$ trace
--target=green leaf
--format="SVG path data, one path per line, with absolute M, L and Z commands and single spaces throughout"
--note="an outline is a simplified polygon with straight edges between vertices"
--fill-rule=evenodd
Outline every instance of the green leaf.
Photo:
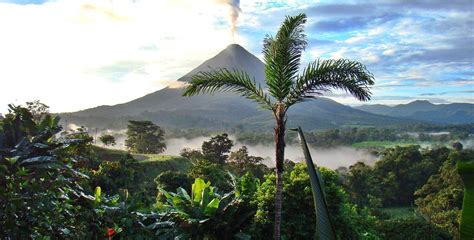
M 48 156 L 39 156 L 37 157 L 29 158 L 21 161 L 20 164 L 21 166 L 26 165 L 35 165 L 49 163 L 54 162 L 57 160 L 56 157 Z
M 20 167 L 16 173 L 16 175 L 21 176 L 27 176 L 28 174 L 28 170 L 26 168 L 22 167 L 21 168 Z
M 182 199 L 177 195 L 173 195 L 172 198 L 173 206 L 178 207 L 180 207 L 178 206 L 182 203 Z
M 19 158 L 17 155 L 16 157 L 6 158 L 5 158 L 10 165 L 14 165 L 18 160 Z
M 158 221 L 146 227 L 149 229 L 155 229 L 168 228 L 173 226 L 174 224 L 174 222 L 168 221 L 160 222 L 162 221 Z
M 192 194 L 193 200 L 195 203 L 199 203 L 201 201 L 202 197 L 202 190 L 206 188 L 206 184 L 204 180 L 200 178 L 196 178 L 194 183 L 192 186 Z
M 259 103 L 262 108 L 267 109 L 272 109 L 272 103 L 270 98 L 261 86 L 255 82 L 255 79 L 251 79 L 248 74 L 242 71 L 231 71 L 225 68 L 207 72 L 200 72 L 193 76 L 189 85 L 187 85 L 183 93 L 183 96 L 191 96 L 203 93 L 213 94 L 216 92 L 227 92 L 232 91 Z
M 204 210 L 204 214 L 207 216 L 211 216 L 214 215 L 219 207 L 220 201 L 218 198 L 213 198 L 207 205 Z
M 335 230 L 330 218 L 329 211 L 325 196 L 324 187 L 324 183 L 321 177 L 319 171 L 315 167 L 305 139 L 302 131 L 300 127 L 297 129 L 304 155 L 310 180 L 312 190 L 315 209 L 316 217 L 316 233 L 317 239 L 336 239 Z
M 51 123 L 50 127 L 54 127 L 58 126 L 60 119 L 60 118 L 61 117 L 57 116 L 53 118 Z
M 101 201 L 101 187 L 99 186 L 98 185 L 95 189 L 95 196 L 94 194 L 95 198 L 95 202 L 97 203 L 100 203 Z
M 287 16 L 275 37 L 267 36 L 264 40 L 264 47 L 263 52 L 264 56 L 266 81 L 270 95 L 276 98 L 280 103 L 287 96 L 291 89 L 294 80 L 298 72 L 302 53 L 305 48 L 307 43 L 305 34 L 304 33 L 304 25 L 306 21 L 306 17 L 305 14 L 300 14 L 296 16 Z
M 188 201 L 191 201 L 191 197 L 189 195 L 186 191 L 186 190 L 180 187 L 177 190 L 177 194 Z
M 311 99 L 332 89 L 339 89 L 351 94 L 359 100 L 364 101 L 370 100 L 371 95 L 370 88 L 374 83 L 374 76 L 366 68 L 362 63 L 345 59 L 341 59 L 333 60 L 334 59 L 324 60 L 318 59 L 307 66 L 304 70 L 302 74 L 297 76 L 291 90 L 288 94 L 286 101 L 286 106 L 289 107 L 296 103 Z

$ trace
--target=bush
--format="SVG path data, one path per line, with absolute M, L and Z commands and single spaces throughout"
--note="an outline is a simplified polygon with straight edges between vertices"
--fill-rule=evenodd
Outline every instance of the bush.
M 190 187 L 193 179 L 186 174 L 181 172 L 175 171 L 169 171 L 169 170 L 160 174 L 155 180 L 155 182 L 159 188 L 161 188 L 167 191 L 173 191 L 180 187 L 184 188 L 185 190 L 189 192 L 191 190 Z
M 133 191 L 139 183 L 138 180 L 140 179 L 142 171 L 139 162 L 130 155 L 128 154 L 123 156 L 122 156 L 120 160 L 115 162 L 105 161 L 100 164 L 98 170 L 93 172 L 92 184 L 95 188 L 95 186 L 99 186 L 103 189 L 108 193 L 116 193 L 120 189 L 130 189 Z
M 230 175 L 223 169 L 222 165 L 216 163 L 212 163 L 206 160 L 198 160 L 191 168 L 188 173 L 191 178 L 201 178 L 206 181 L 210 181 L 222 192 L 227 192 L 232 190 L 231 181 Z
M 282 235 L 287 239 L 313 239 L 315 232 L 315 216 L 309 177 L 305 164 L 301 163 L 297 163 L 292 170 L 286 171 L 283 175 L 283 192 L 282 227 Z M 367 210 L 360 209 L 354 204 L 350 202 L 347 194 L 340 183 L 338 174 L 334 171 L 324 168 L 320 168 L 321 173 L 324 180 L 325 186 L 326 197 L 332 221 L 335 226 L 337 236 L 341 239 L 368 239 L 372 238 L 376 239 L 377 232 L 372 227 L 375 222 L 375 218 L 369 214 Z M 257 210 L 251 232 L 258 239 L 266 239 L 267 236 L 272 236 L 273 230 L 275 179 L 275 174 L 268 174 L 255 195 L 253 203 L 257 205 Z
M 437 240 L 452 239 L 449 233 L 434 225 L 429 223 L 422 219 L 392 219 L 390 220 L 379 221 L 376 226 L 378 231 L 383 235 L 383 239 L 399 240 L 412 239 L 428 239 Z

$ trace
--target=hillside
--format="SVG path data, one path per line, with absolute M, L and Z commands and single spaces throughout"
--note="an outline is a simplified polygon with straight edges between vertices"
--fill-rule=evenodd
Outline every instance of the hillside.
M 128 119 L 144 119 L 151 120 L 164 127 L 177 128 L 193 128 L 226 129 L 238 126 L 243 126 L 247 129 L 258 129 L 271 130 L 273 125 L 272 115 L 268 112 L 259 110 L 256 103 L 231 93 L 223 93 L 212 96 L 203 95 L 192 97 L 181 97 L 182 88 L 174 88 L 168 87 L 129 102 L 112 106 L 101 106 L 73 113 L 60 114 L 64 120 L 77 125 L 84 125 L 90 128 L 109 128 L 113 129 L 124 128 Z M 347 126 L 384 126 L 415 122 L 408 120 L 403 120 L 369 113 L 343 105 L 326 98 L 318 98 L 317 100 L 302 103 L 289 110 L 289 127 L 300 125 L 307 130 Z M 189 81 L 193 75 L 201 71 L 208 71 L 212 69 L 224 68 L 245 71 L 259 83 L 264 84 L 264 64 L 257 58 L 239 45 L 232 44 L 212 58 L 204 62 L 177 80 L 183 82 Z
M 474 104 L 463 103 L 441 104 L 433 104 L 428 101 L 419 100 L 406 104 L 402 104 L 394 106 L 380 105 L 381 104 L 371 105 L 364 105 L 356 108 L 370 113 L 383 115 L 393 117 L 409 119 L 444 124 L 457 124 L 474 123 Z

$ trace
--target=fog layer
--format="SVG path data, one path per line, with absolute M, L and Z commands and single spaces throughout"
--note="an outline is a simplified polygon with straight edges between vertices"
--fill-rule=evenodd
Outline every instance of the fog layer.
M 314 162 L 318 165 L 334 169 L 342 166 L 347 167 L 359 161 L 362 161 L 368 164 L 373 164 L 378 158 L 365 149 L 358 149 L 350 147 L 339 147 L 320 149 L 322 148 L 314 148 L 310 147 L 311 155 Z M 235 138 L 231 136 L 230 137 L 234 142 L 234 146 L 231 151 L 235 151 L 245 145 L 248 149 L 250 155 L 263 157 L 265 159 L 264 163 L 269 166 L 274 166 L 274 161 L 275 147 L 271 145 L 265 145 L 261 144 L 255 145 L 246 145 L 239 142 L 235 142 Z M 191 139 L 179 138 L 175 138 L 167 140 L 167 149 L 164 154 L 174 155 L 178 155 L 182 148 L 200 149 L 203 141 L 208 141 L 210 137 L 200 137 Z M 287 145 L 285 149 L 285 158 L 294 161 L 304 161 L 304 156 L 300 145 Z

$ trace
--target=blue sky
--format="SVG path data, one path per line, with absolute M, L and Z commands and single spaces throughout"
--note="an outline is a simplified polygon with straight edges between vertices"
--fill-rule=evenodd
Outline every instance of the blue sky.
M 0 1 L 0 28 L 3 32 L 0 41 L 0 64 L 7 70 L 0 71 L 0 79 L 6 82 L 6 93 L 0 100 L 0 112 L 4 112 L 7 104 L 39 99 L 50 105 L 53 111 L 72 111 L 100 105 L 126 102 L 169 85 L 203 61 L 213 56 L 230 43 L 237 42 L 261 58 L 261 42 L 266 34 L 274 34 L 285 16 L 305 12 L 308 17 L 306 32 L 309 42 L 304 57 L 304 65 L 318 58 L 347 58 L 363 62 L 376 78 L 372 103 L 398 104 L 420 99 L 430 100 L 435 103 L 466 102 L 474 103 L 474 29 L 473 2 L 454 0 L 411 1 L 407 0 L 349 1 L 316 1 L 294 0 L 289 1 L 173 0 L 113 0 L 81 1 L 64 0 L 52 1 Z M 336 92 L 326 95 L 340 102 L 354 105 L 361 104 L 342 93 Z M 237 32 L 233 38 L 230 33 L 231 14 L 234 9 L 240 9 L 236 24 Z

